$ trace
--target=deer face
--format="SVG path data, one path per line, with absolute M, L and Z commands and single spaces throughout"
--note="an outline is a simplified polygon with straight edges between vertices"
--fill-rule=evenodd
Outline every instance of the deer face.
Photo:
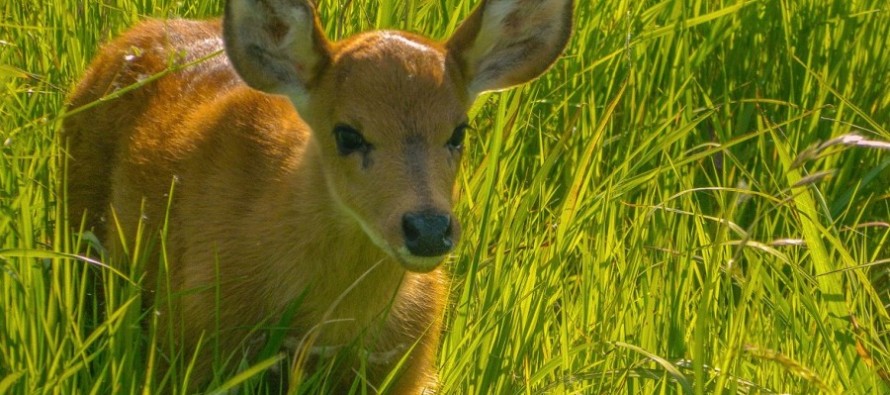
M 411 271 L 431 271 L 459 241 L 460 225 L 451 212 L 453 183 L 459 166 L 466 126 L 466 99 L 457 64 L 447 57 L 440 46 L 421 38 L 394 32 L 381 32 L 358 36 L 337 45 L 334 50 L 335 55 L 313 89 L 320 93 L 311 96 L 301 114 L 313 130 L 313 137 L 321 152 L 328 191 L 339 207 L 357 221 L 375 244 L 396 258 Z

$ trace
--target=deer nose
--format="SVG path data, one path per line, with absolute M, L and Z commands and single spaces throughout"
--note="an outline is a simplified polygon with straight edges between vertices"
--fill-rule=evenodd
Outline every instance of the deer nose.
M 450 215 L 427 211 L 421 212 L 411 212 L 403 215 L 402 224 L 406 246 L 410 253 L 416 256 L 429 257 L 441 256 L 450 251 L 454 247 L 452 221 Z

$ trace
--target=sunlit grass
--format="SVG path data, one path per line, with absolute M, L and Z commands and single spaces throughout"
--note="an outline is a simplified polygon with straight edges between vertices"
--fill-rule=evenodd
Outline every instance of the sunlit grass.
M 483 97 L 471 115 L 476 132 L 468 138 L 458 211 L 465 229 L 461 248 L 446 265 L 455 276 L 439 359 L 441 392 L 457 394 L 622 393 L 886 393 L 890 354 L 887 348 L 890 293 L 890 51 L 890 7 L 882 0 L 642 1 L 577 1 L 575 36 L 567 53 L 545 77 L 526 87 Z M 140 307 L 138 257 L 129 272 L 102 271 L 106 303 L 99 305 L 86 270 L 97 243 L 64 223 L 64 150 L 57 136 L 65 97 L 101 43 L 145 17 L 207 17 L 220 14 L 220 2 L 153 0 L 5 1 L 0 6 L 0 308 L 0 393 L 128 393 L 181 390 L 188 379 L 188 355 L 168 378 L 151 379 L 157 356 Z M 375 27 L 400 28 L 444 38 L 477 2 L 464 0 L 360 1 L 323 0 L 319 6 L 329 37 L 341 37 Z M 265 391 L 260 380 L 275 353 L 241 364 L 241 375 L 220 375 L 210 389 L 244 386 L 245 393 Z M 323 387 L 323 376 L 306 377 L 303 393 Z

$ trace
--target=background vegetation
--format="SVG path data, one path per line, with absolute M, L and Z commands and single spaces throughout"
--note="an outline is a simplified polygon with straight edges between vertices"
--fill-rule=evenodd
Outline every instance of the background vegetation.
M 460 181 L 463 192 L 458 211 L 465 228 L 462 246 L 447 263 L 455 278 L 439 360 L 443 394 L 620 393 L 886 393 L 890 352 L 887 347 L 890 238 L 890 4 L 883 0 L 578 0 L 575 33 L 570 49 L 546 77 L 528 86 L 480 99 Z M 220 14 L 220 1 L 130 0 L 13 0 L 0 3 L 0 314 L 0 393 L 132 393 L 179 388 L 175 378 L 159 383 L 149 379 L 137 286 L 122 280 L 105 306 L 98 306 L 85 284 L 86 239 L 63 224 L 64 154 L 57 136 L 65 98 L 102 42 L 147 16 L 201 18 Z M 400 28 L 445 38 L 477 0 L 322 0 L 319 7 L 331 38 L 375 27 Z M 226 383 L 233 385 L 261 374 L 258 367 Z M 108 312 L 105 321 L 95 320 L 99 309 Z

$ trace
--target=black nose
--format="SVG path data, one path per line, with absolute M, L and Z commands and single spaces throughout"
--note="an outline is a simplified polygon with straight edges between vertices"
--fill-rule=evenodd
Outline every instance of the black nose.
M 406 246 L 411 253 L 416 256 L 430 257 L 441 256 L 448 252 L 453 248 L 454 244 L 452 237 L 452 223 L 450 215 L 437 213 L 428 211 L 408 213 L 404 215 L 402 223 Z

